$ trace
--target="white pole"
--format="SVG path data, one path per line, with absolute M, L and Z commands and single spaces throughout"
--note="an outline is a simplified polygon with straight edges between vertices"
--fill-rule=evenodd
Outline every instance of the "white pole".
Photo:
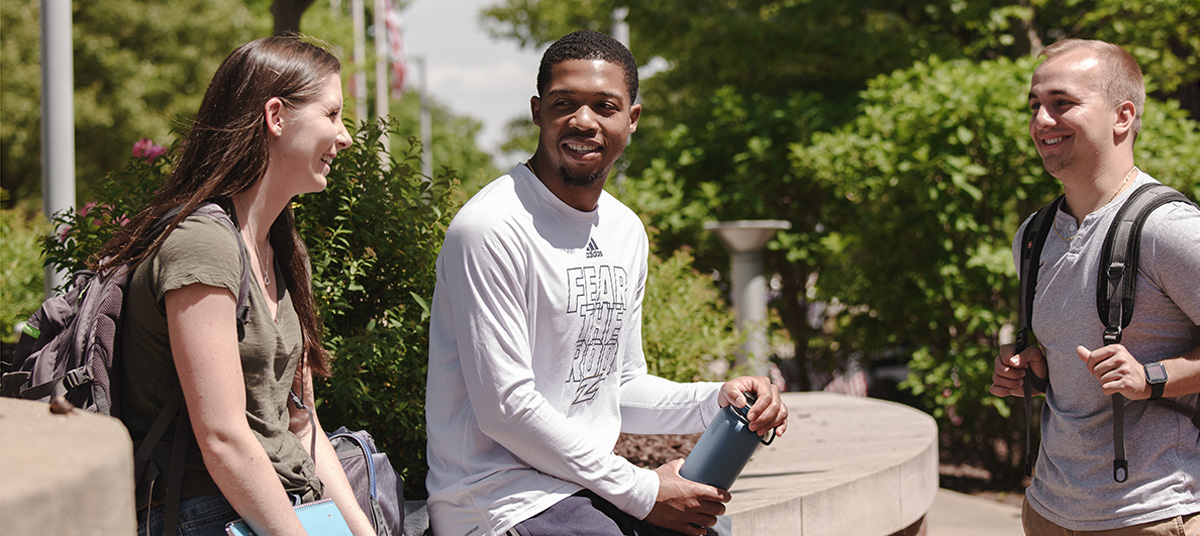
M 611 17 L 613 26 L 612 29 L 613 33 L 612 37 L 623 44 L 628 48 L 629 46 L 629 28 L 626 20 L 629 11 L 629 7 L 618 7 L 613 10 Z
M 746 366 L 750 374 L 768 376 L 770 350 L 767 339 L 767 276 L 763 272 L 763 249 L 779 230 L 791 228 L 790 222 L 782 220 L 740 220 L 723 222 L 707 222 L 703 226 L 715 234 L 731 254 L 731 291 L 738 329 L 745 337 L 742 353 L 737 356 L 737 364 Z
M 44 211 L 48 218 L 58 212 L 72 208 L 75 202 L 75 170 L 73 90 L 73 59 L 71 2 L 59 0 L 41 0 L 42 89 L 41 109 L 42 127 L 42 190 Z M 66 279 L 67 275 L 59 272 L 52 266 L 46 266 L 44 292 L 48 298 Z
M 361 122 L 367 120 L 368 109 L 367 96 L 366 60 L 365 43 L 365 17 L 363 0 L 352 0 L 352 20 L 354 36 L 354 44 L 352 60 L 354 71 L 353 75 L 355 83 L 353 96 L 355 100 L 355 122 Z
M 387 66 L 388 58 L 388 50 L 386 20 L 387 12 L 386 0 L 374 0 L 374 32 L 376 59 L 375 69 L 376 73 L 375 82 L 376 116 L 382 120 L 388 115 L 389 95 L 388 70 Z M 385 150 L 389 150 L 389 136 L 384 135 L 381 139 Z
M 429 98 L 427 92 L 427 70 L 424 56 L 416 56 L 414 61 L 418 68 L 420 79 L 420 130 L 423 147 L 422 158 L 422 174 L 429 178 L 433 178 L 433 152 L 431 126 L 431 116 L 428 102 Z

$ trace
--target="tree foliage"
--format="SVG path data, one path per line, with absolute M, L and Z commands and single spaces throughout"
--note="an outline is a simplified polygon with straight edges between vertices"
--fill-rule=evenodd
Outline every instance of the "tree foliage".
M 142 136 L 162 140 L 197 109 L 200 97 L 220 61 L 238 44 L 268 32 L 264 19 L 255 16 L 243 0 L 186 0 L 164 3 L 123 0 L 81 0 L 72 2 L 76 168 L 80 199 L 89 199 L 91 186 L 112 170 L 119 169 L 129 156 L 129 147 Z M 11 201 L 37 194 L 40 182 L 41 114 L 40 26 L 38 2 L 3 2 L 0 6 L 2 21 L 0 69 L 4 74 L 0 102 L 0 114 L 5 118 L 0 129 L 0 170 L 4 188 L 12 193 Z
M 304 13 L 306 34 L 327 41 L 343 61 L 345 81 L 357 66 L 352 64 L 349 53 L 353 48 L 349 1 L 334 6 L 327 1 L 295 0 L 181 0 L 167 3 L 126 0 L 82 0 L 72 2 L 73 14 L 77 197 L 81 205 L 97 198 L 94 187 L 109 173 L 124 167 L 131 145 L 139 139 L 166 140 L 189 123 L 212 74 L 230 51 L 246 41 L 272 34 L 273 9 L 295 4 L 284 11 Z M 2 200 L 5 207 L 40 193 L 41 97 L 39 2 L 0 2 L 0 73 L 0 116 L 0 181 L 9 195 Z M 476 148 L 473 139 L 480 126 L 476 121 L 454 115 L 443 105 L 432 102 L 435 165 L 463 169 L 469 179 L 496 176 L 486 153 Z M 408 136 L 418 134 L 418 94 L 410 92 L 391 102 L 390 114 L 400 126 L 394 142 L 405 143 Z M 347 109 L 354 110 L 352 97 L 347 91 Z M 368 69 L 368 82 L 373 84 L 374 69 Z
M 1057 181 L 1045 172 L 1026 132 L 1028 110 L 1016 96 L 1027 90 L 1028 76 L 1037 62 L 1031 58 L 974 63 L 963 60 L 944 62 L 935 58 L 903 71 L 878 77 L 867 86 L 856 120 L 829 133 L 817 134 L 808 146 L 794 145 L 794 168 L 829 186 L 845 202 L 825 239 L 830 255 L 819 281 L 820 291 L 854 305 L 837 318 L 841 351 L 869 353 L 898 346 L 912 351 L 910 389 L 925 400 L 934 416 L 987 464 L 995 480 L 1020 483 L 1016 420 L 1009 421 L 1008 401 L 987 395 L 995 352 L 1018 312 L 1017 281 L 1012 254 L 1013 234 L 1023 219 L 1062 190 Z M 1142 170 L 1195 197 L 1200 191 L 1200 180 L 1193 171 L 1200 159 L 1200 135 L 1195 124 L 1175 107 L 1149 100 L 1136 152 Z M 1008 443 L 998 449 L 992 440 L 998 436 Z

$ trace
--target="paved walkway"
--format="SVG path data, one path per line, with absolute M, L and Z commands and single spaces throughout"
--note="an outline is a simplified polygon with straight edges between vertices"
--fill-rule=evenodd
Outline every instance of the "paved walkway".
M 1023 536 L 1020 508 L 944 489 L 939 489 L 934 499 L 932 506 L 926 516 L 926 536 Z

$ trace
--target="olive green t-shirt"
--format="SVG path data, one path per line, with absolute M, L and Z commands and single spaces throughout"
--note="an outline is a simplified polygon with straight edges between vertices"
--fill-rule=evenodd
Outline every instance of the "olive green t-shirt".
M 236 300 L 243 270 L 238 244 L 230 227 L 212 217 L 193 214 L 177 226 L 158 250 L 146 258 L 133 272 L 123 310 L 124 328 L 121 340 L 125 366 L 119 375 L 122 418 L 135 442 L 143 438 L 179 382 L 171 353 L 164 296 L 169 291 L 197 283 L 227 289 Z M 320 498 L 323 491 L 307 446 L 289 431 L 289 393 L 302 352 L 301 328 L 289 294 L 277 269 L 271 268 L 280 293 L 276 320 L 272 318 L 260 285 L 251 280 L 249 295 L 250 313 L 239 347 L 246 397 L 246 418 L 288 492 L 302 496 L 305 502 Z M 204 468 L 203 458 L 193 438 L 190 445 L 183 487 L 183 498 L 221 493 Z M 168 441 L 174 435 L 174 424 L 163 437 Z

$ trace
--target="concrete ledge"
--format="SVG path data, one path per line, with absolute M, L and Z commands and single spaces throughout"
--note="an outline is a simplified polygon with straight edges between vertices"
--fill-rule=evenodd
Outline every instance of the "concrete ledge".
M 131 535 L 136 532 L 134 497 L 132 444 L 125 428 L 118 420 L 78 410 L 66 415 L 50 414 L 48 404 L 5 398 L 0 400 L 0 534 L 7 536 L 38 536 Z
M 730 491 L 733 497 L 727 508 L 736 536 L 825 536 L 832 535 L 889 536 L 919 527 L 938 490 L 937 426 L 930 416 L 907 406 L 873 399 L 825 393 L 784 393 L 790 416 L 786 435 L 759 449 Z

